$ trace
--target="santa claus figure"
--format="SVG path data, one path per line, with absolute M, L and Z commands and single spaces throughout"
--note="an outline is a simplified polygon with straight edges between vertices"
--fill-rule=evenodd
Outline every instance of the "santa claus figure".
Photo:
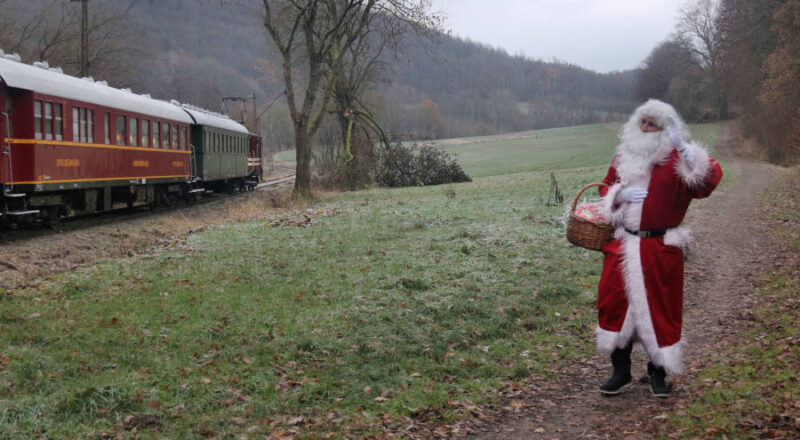
M 719 165 L 699 142 L 688 141 L 688 130 L 672 106 L 657 100 L 649 100 L 637 109 L 621 130 L 621 141 L 600 191 L 602 197 L 602 213 L 615 227 L 614 239 L 603 247 L 604 261 L 597 300 L 599 324 L 596 330 L 598 351 L 611 355 L 614 375 L 599 388 L 604 395 L 615 395 L 632 382 L 630 353 L 634 342 L 639 342 L 651 359 L 647 367 L 653 396 L 668 397 L 670 389 L 665 380 L 667 374 L 679 374 L 682 369 L 683 250 L 688 243 L 690 231 L 680 225 L 692 199 L 708 197 L 721 180 L 722 172 Z

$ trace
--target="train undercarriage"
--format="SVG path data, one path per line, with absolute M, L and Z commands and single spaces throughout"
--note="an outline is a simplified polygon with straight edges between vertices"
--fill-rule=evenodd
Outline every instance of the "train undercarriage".
M 254 190 L 258 182 L 253 175 L 209 182 L 197 182 L 152 183 L 109 186 L 52 191 L 32 191 L 28 188 L 3 189 L 0 195 L 0 229 L 14 229 L 35 225 L 54 225 L 63 219 L 95 214 L 139 206 L 162 207 L 170 207 L 183 203 L 192 203 L 200 200 L 204 195 L 212 193 L 234 193 Z

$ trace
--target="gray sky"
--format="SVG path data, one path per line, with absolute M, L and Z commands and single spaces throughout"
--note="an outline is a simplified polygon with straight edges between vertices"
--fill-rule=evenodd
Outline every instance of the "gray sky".
M 445 27 L 451 30 L 453 35 L 504 49 L 511 55 L 523 53 L 528 57 L 550 61 L 553 57 L 600 72 L 637 68 L 657 44 L 666 40 L 674 30 L 677 13 L 683 1 L 677 0 L 433 0 L 433 9 L 446 15 Z

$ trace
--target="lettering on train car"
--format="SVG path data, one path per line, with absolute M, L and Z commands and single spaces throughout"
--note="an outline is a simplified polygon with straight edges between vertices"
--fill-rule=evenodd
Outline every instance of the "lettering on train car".
M 77 159 L 58 158 L 57 160 L 56 158 L 56 166 L 59 167 L 64 167 L 69 168 L 76 167 L 80 167 L 80 161 L 81 160 Z

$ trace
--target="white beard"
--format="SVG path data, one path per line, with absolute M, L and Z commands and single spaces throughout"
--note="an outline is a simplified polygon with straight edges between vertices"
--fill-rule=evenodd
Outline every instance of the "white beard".
M 616 170 L 623 184 L 628 184 L 635 178 L 649 175 L 654 165 L 661 163 L 667 160 L 673 148 L 666 131 L 650 132 L 642 132 L 639 126 L 639 117 L 635 116 L 623 126 L 621 133 L 621 142 L 617 150 L 618 155 L 615 164 Z

